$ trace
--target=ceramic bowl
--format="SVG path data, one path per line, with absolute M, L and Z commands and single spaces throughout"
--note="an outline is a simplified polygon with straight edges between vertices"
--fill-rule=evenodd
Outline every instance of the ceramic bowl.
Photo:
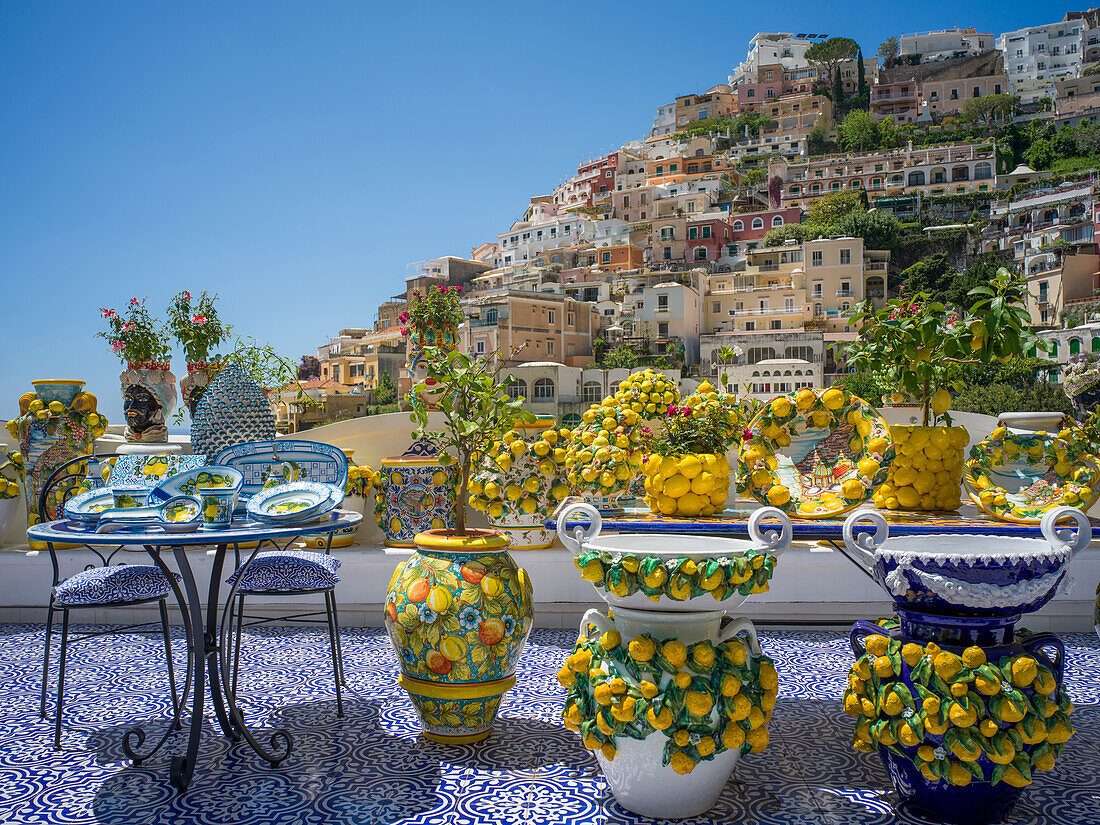
M 55 379 L 39 379 L 31 382 L 34 387 L 37 398 L 45 404 L 58 401 L 69 407 L 86 384 L 84 380 Z

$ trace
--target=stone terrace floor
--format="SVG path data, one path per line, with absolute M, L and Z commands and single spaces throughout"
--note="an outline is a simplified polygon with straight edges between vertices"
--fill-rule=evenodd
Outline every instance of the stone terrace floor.
M 295 738 L 295 752 L 277 769 L 271 769 L 243 744 L 233 746 L 210 725 L 189 792 L 178 796 L 167 782 L 167 750 L 183 752 L 186 732 L 140 769 L 128 765 L 121 750 L 121 735 L 136 721 L 158 720 L 148 727 L 161 730 L 170 710 L 158 636 L 125 635 L 98 639 L 71 647 L 62 754 L 52 751 L 52 722 L 36 715 L 43 626 L 0 626 L 0 823 L 218 824 L 437 823 L 441 825 L 559 825 L 649 822 L 616 805 L 594 760 L 558 722 L 565 695 L 554 676 L 575 637 L 571 632 L 535 630 L 521 661 L 517 686 L 506 698 L 493 737 L 477 746 L 442 747 L 418 738 L 414 709 L 396 683 L 397 661 L 382 629 L 344 629 L 346 676 L 354 694 L 346 697 L 347 717 L 336 718 L 326 633 L 312 628 L 263 628 L 247 632 L 240 687 L 254 724 L 288 726 Z M 853 721 L 842 714 L 839 702 L 851 656 L 844 633 L 764 632 L 763 648 L 774 658 L 782 681 L 767 751 L 744 756 L 715 809 L 688 825 L 719 823 L 885 823 L 921 821 L 908 815 L 895 816 L 882 763 L 849 748 Z M 1068 652 L 1067 684 L 1077 708 L 1073 716 L 1077 731 L 1054 771 L 1043 774 L 1023 796 L 1011 823 L 1100 823 L 1100 645 L 1094 635 L 1065 635 Z M 175 641 L 179 667 L 184 666 L 181 630 Z

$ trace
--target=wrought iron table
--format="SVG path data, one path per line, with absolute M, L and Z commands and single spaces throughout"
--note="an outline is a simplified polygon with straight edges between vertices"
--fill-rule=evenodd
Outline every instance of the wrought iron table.
M 225 609 L 219 613 L 224 560 L 228 548 L 256 542 L 244 564 L 246 570 L 265 543 L 282 550 L 303 534 L 329 536 L 340 530 L 358 525 L 363 517 L 357 512 L 337 510 L 319 522 L 281 527 L 236 519 L 228 529 L 173 534 L 162 530 L 92 533 L 78 528 L 63 519 L 33 526 L 26 531 L 29 539 L 50 544 L 82 545 L 99 554 L 106 563 L 114 553 L 104 556 L 99 549 L 141 545 L 172 584 L 173 594 L 183 615 L 189 650 L 189 669 L 183 697 L 194 680 L 187 755 L 173 757 L 170 769 L 170 783 L 182 792 L 187 788 L 195 770 L 204 717 L 205 679 L 208 674 L 213 709 L 222 732 L 235 741 L 243 737 L 256 753 L 275 766 L 288 757 L 294 740 L 283 728 L 272 731 L 268 748 L 260 744 L 244 722 L 230 678 L 226 619 L 232 615 L 231 605 L 244 572 L 236 578 L 225 601 Z M 189 547 L 214 546 L 204 626 L 198 584 L 186 552 Z M 170 726 L 148 753 L 138 753 L 147 736 L 140 727 L 126 733 L 122 747 L 135 764 L 152 757 L 166 743 L 174 728 Z M 160 554 L 170 548 L 182 579 L 182 589 Z

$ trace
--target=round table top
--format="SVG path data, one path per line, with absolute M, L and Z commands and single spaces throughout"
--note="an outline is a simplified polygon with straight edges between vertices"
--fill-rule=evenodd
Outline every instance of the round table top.
M 330 534 L 349 527 L 356 526 L 363 520 L 362 514 L 353 511 L 335 510 L 315 522 L 280 526 L 236 518 L 228 528 L 213 530 L 200 529 L 189 532 L 167 532 L 160 528 L 144 531 L 133 530 L 98 533 L 86 530 L 66 518 L 29 527 L 26 532 L 29 540 L 93 546 L 143 545 L 169 546 L 218 545 L 241 543 L 282 538 L 292 538 L 303 535 Z

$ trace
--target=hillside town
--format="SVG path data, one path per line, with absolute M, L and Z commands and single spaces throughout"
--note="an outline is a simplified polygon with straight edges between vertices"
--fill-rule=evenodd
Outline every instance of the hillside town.
M 751 38 L 745 57 L 715 84 L 658 104 L 652 123 L 642 136 L 601 157 L 584 159 L 566 179 L 517 206 L 517 220 L 452 255 L 411 263 L 369 325 L 340 330 L 304 360 L 304 388 L 317 404 L 301 405 L 288 392 L 277 405 L 280 429 L 291 431 L 334 420 L 385 411 L 409 388 L 401 317 L 412 295 L 435 284 L 462 288 L 461 348 L 473 354 L 520 349 L 509 366 L 531 411 L 556 415 L 567 426 L 633 369 L 649 366 L 695 380 L 722 376 L 736 393 L 763 398 L 802 387 L 827 387 L 848 374 L 842 344 L 857 337 L 850 318 L 865 301 L 875 307 L 909 287 L 973 282 L 995 264 L 1026 274 L 1032 323 L 1054 342 L 1049 358 L 1062 364 L 1073 354 L 1100 348 L 1089 321 L 1100 308 L 1100 261 L 1095 240 L 1100 214 L 1096 177 L 1100 140 L 1100 12 L 1092 9 L 1017 31 L 997 33 L 970 27 L 899 35 L 867 49 L 847 37 L 813 33 L 761 32 Z

